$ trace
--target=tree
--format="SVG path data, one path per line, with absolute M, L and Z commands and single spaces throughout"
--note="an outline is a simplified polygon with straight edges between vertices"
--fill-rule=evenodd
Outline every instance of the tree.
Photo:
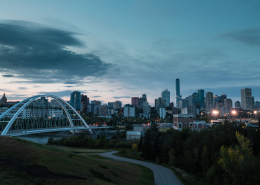
M 236 132 L 236 137 L 238 141 L 239 144 L 234 146 L 235 147 L 229 147 L 227 148 L 223 146 L 221 147 L 220 152 L 221 157 L 218 161 L 218 163 L 231 177 L 234 184 L 242 184 L 242 181 L 244 179 L 245 173 L 243 172 L 247 171 L 252 163 L 253 159 L 252 150 L 250 147 L 250 143 L 249 139 L 248 139 L 238 132 Z M 244 184 L 246 184 L 246 182 L 243 183 Z
M 175 153 L 173 148 L 171 148 L 169 152 L 169 164 L 170 166 L 174 166 L 176 162 L 176 160 Z
M 132 150 L 135 151 L 139 148 L 138 147 L 137 144 L 133 144 L 132 146 Z

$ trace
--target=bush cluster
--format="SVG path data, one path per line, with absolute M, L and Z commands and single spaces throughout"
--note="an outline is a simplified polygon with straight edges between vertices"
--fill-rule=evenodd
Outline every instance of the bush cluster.
M 141 140 L 138 148 L 142 152 L 141 157 L 145 159 L 151 160 L 157 163 L 164 163 L 182 169 L 198 178 L 202 184 L 257 184 L 260 180 L 260 133 L 259 129 L 245 128 L 241 126 L 232 125 L 231 123 L 227 122 L 226 123 L 210 130 L 194 131 L 188 128 L 183 129 L 182 131 L 170 130 L 165 133 L 158 132 L 155 127 L 146 131 L 145 136 Z M 250 160 L 241 160 L 235 164 L 232 161 L 232 157 L 226 156 L 225 162 L 227 161 L 234 166 L 238 166 L 241 170 L 237 170 L 230 168 L 223 169 L 223 165 L 219 164 L 220 159 L 224 156 L 220 151 L 221 148 L 231 147 L 233 151 L 235 151 L 240 158 L 246 157 L 245 153 L 245 149 L 241 150 L 238 152 L 236 148 L 243 144 L 237 140 L 236 133 L 239 133 L 250 141 L 249 148 L 253 152 Z M 234 174 L 236 170 L 238 173 Z M 229 173 L 226 169 L 229 169 Z
M 115 139 L 111 139 L 110 141 L 107 141 L 106 136 L 102 135 L 101 135 L 99 139 L 94 139 L 90 137 L 85 137 L 82 135 L 78 136 L 73 136 L 69 138 L 63 138 L 59 140 L 53 140 L 53 138 L 49 138 L 47 145 L 56 145 L 63 146 L 76 147 L 95 148 L 131 148 L 132 146 L 133 145 L 128 145 L 126 142 Z

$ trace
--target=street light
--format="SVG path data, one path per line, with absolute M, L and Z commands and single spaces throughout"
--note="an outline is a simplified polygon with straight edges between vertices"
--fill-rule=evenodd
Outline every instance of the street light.
M 236 110 L 232 110 L 231 112 L 235 119 L 236 114 L 237 116 L 237 111 Z
M 257 119 L 257 111 L 255 109 L 254 113 L 255 115 L 255 119 Z
M 216 119 L 218 119 L 218 117 L 219 111 L 215 110 L 212 111 L 212 112 L 215 116 L 216 114 Z

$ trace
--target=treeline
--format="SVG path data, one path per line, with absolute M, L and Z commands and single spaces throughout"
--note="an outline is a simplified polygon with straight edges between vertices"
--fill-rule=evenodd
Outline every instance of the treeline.
M 95 148 L 131 148 L 133 143 L 135 143 L 138 141 L 128 142 L 126 144 L 126 142 L 116 139 L 107 140 L 105 135 L 100 135 L 100 137 L 96 139 L 94 139 L 90 137 L 85 137 L 82 135 L 78 135 L 80 136 L 73 136 L 69 138 L 63 138 L 59 140 L 53 140 L 53 138 L 49 138 L 48 143 L 46 144 L 53 145 L 63 146 L 74 147 L 81 147 L 94 149 Z
M 241 126 L 236 127 L 235 125 L 225 121 L 225 124 L 217 127 L 211 130 L 203 130 L 199 132 L 190 130 L 189 128 L 185 128 L 181 131 L 170 130 L 165 133 L 158 132 L 155 124 L 152 124 L 152 127 L 146 131 L 144 138 L 142 138 L 139 144 L 139 150 L 142 152 L 141 157 L 145 159 L 154 161 L 183 169 L 188 172 L 194 175 L 197 179 L 196 183 L 207 184 L 259 184 L 260 180 L 260 134 L 259 129 L 248 129 Z

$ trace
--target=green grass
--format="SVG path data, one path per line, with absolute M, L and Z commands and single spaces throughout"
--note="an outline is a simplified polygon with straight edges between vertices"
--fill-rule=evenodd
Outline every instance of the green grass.
M 165 131 L 170 130 L 170 128 L 159 128 L 159 132 L 167 132 Z
M 147 182 L 153 181 L 152 171 L 147 168 L 133 164 L 114 161 L 97 155 L 82 156 L 82 153 L 72 153 L 72 151 L 88 152 L 97 152 L 97 150 L 83 149 L 74 149 L 71 151 L 66 149 L 60 149 L 60 147 L 56 147 L 38 144 L 16 138 L 4 137 L 0 137 L 0 156 L 7 156 L 7 167 L 0 167 L 0 184 L 29 184 L 57 184 L 72 185 L 76 184 L 78 185 L 82 184 L 95 185 L 102 184 L 106 185 L 115 184 L 129 185 L 134 184 L 143 184 Z
M 68 147 L 58 146 L 60 147 L 52 146 L 50 147 L 54 147 L 62 150 L 65 151 L 80 154 L 78 155 L 82 155 L 84 156 L 88 155 L 92 154 L 90 155 L 101 153 L 107 152 L 110 150 L 96 149 L 90 149 L 80 148 Z
M 141 185 L 152 185 L 156 184 L 154 182 L 154 178 L 152 170 L 149 169 L 143 166 L 139 165 L 138 165 L 140 169 L 141 167 L 142 171 L 140 182 Z

